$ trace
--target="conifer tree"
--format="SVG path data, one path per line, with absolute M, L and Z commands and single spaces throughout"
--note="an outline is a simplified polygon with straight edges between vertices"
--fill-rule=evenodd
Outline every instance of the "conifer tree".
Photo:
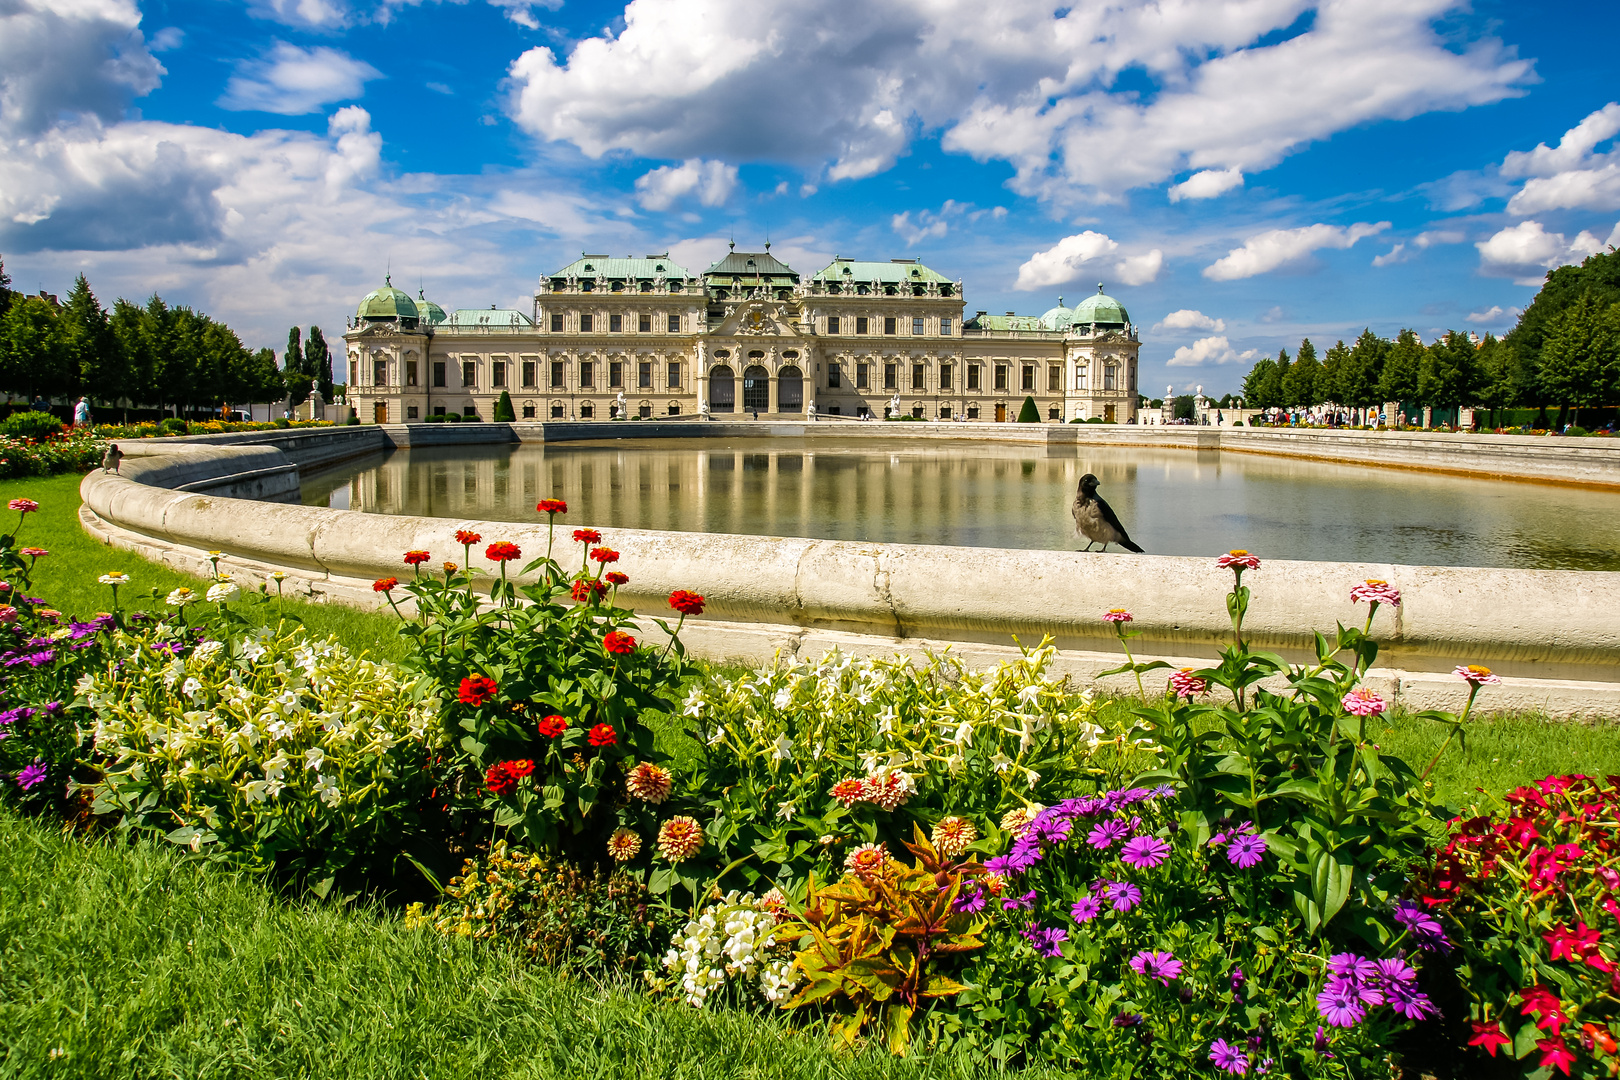
M 1616 339 L 1611 318 L 1590 289 L 1573 304 L 1549 320 L 1540 354 L 1539 379 L 1550 399 L 1575 411 L 1574 423 L 1579 423 L 1579 409 L 1603 404 L 1613 388 L 1613 369 L 1620 360 L 1620 342 Z
M 1027 396 L 1017 417 L 1017 423 L 1039 423 L 1040 417 L 1033 396 Z
M 303 347 L 304 362 L 302 371 L 311 379 L 319 381 L 321 394 L 324 400 L 331 401 L 333 391 L 332 366 L 330 351 L 319 326 L 311 326 Z
M 1365 327 L 1352 349 L 1340 377 L 1340 390 L 1345 404 L 1363 408 L 1378 405 L 1388 399 L 1380 396 L 1379 381 L 1391 344 Z
M 1308 338 L 1302 342 L 1296 359 L 1284 376 L 1282 389 L 1286 407 L 1306 407 L 1318 404 L 1322 399 L 1316 388 L 1321 369 L 1314 346 Z
M 295 325 L 289 330 L 286 350 L 283 355 L 283 376 L 289 400 L 289 405 L 296 406 L 308 398 L 310 387 L 310 375 L 306 373 L 305 362 L 305 353 L 302 347 L 301 329 Z
M 1379 393 L 1383 402 L 1417 402 L 1419 375 L 1426 351 L 1416 334 L 1410 329 L 1402 329 L 1388 352 L 1379 381 Z

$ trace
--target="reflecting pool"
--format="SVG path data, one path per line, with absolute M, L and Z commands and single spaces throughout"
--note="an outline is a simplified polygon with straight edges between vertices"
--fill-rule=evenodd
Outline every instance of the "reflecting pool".
M 1024 549 L 1079 549 L 1069 509 L 1080 477 L 1090 471 L 1134 540 L 1151 554 L 1210 555 L 1241 546 L 1271 558 L 1437 565 L 1620 570 L 1620 493 L 1314 462 L 1226 452 L 1103 447 L 1024 447 L 974 442 L 677 439 L 604 441 L 542 445 L 418 448 L 362 459 L 303 479 L 303 502 L 376 513 L 531 522 L 545 519 L 533 509 L 540 498 L 561 497 L 569 502 L 568 522 L 595 526 Z

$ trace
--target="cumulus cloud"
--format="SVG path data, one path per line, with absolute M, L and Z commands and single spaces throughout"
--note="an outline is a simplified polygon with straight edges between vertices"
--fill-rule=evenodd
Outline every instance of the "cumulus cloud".
M 31 0 L 15 0 L 0 7 L 0 134 L 33 135 L 67 119 L 113 122 L 123 117 L 132 99 L 154 91 L 166 71 L 154 57 L 139 28 L 142 15 L 131 0 L 92 0 L 70 4 Z
M 239 62 L 217 105 L 232 111 L 261 111 L 285 115 L 300 115 L 319 111 L 325 104 L 362 97 L 366 81 L 382 78 L 382 73 L 369 64 L 330 47 L 318 46 L 307 50 L 288 43 L 276 43 L 264 58 Z
M 1224 320 L 1213 318 L 1193 309 L 1180 309 L 1167 315 L 1152 328 L 1155 332 L 1166 329 L 1177 330 L 1205 330 L 1219 334 L 1225 330 Z
M 1250 349 L 1240 353 L 1231 347 L 1227 336 L 1221 335 L 1198 339 L 1189 346 L 1180 346 L 1167 362 L 1167 366 L 1177 366 L 1188 367 L 1242 362 L 1251 360 L 1258 356 L 1257 350 Z
M 1507 212 L 1520 216 L 1564 209 L 1614 210 L 1620 207 L 1620 149 L 1598 152 L 1603 143 L 1611 143 L 1620 132 L 1620 103 L 1613 102 L 1590 114 L 1564 134 L 1555 148 L 1539 143 L 1533 150 L 1509 152 L 1499 169 L 1500 176 L 1525 182 L 1510 198 Z
M 1356 223 L 1347 228 L 1320 223 L 1299 228 L 1270 230 L 1249 238 L 1241 248 L 1232 249 L 1229 254 L 1204 269 L 1203 276 L 1216 281 L 1237 280 L 1268 272 L 1303 259 L 1314 251 L 1326 248 L 1347 249 L 1363 238 L 1374 235 L 1390 227 L 1387 221 L 1374 224 Z
M 1140 0 L 1059 8 L 1037 1 L 871 4 L 850 0 L 805 4 L 780 0 L 632 0 L 620 29 L 580 41 L 564 55 L 547 46 L 528 50 L 511 66 L 511 111 L 519 125 L 539 138 L 571 142 L 592 158 L 619 150 L 649 157 L 789 161 L 832 180 L 867 176 L 891 167 L 921 131 L 941 131 L 946 149 L 1013 163 L 1017 191 L 1058 199 L 1088 195 L 1105 198 L 1193 171 L 1176 189 L 1176 198 L 1211 198 L 1308 143 L 1360 124 L 1485 103 L 1518 93 L 1533 71 L 1492 38 L 1461 42 L 1434 29 L 1458 0 L 1373 4 L 1351 0 L 1257 0 L 1215 7 L 1186 0 Z M 1125 70 L 1144 72 L 1156 85 L 1149 96 L 1109 90 Z M 1309 9 L 1316 15 L 1307 31 L 1266 45 L 1267 35 L 1290 27 Z M 817 92 L 794 99 L 759 88 L 813 84 Z
M 1199 200 L 1213 198 L 1244 184 L 1242 169 L 1231 168 L 1222 170 L 1208 169 L 1196 173 L 1183 182 L 1172 186 L 1168 190 L 1169 201 L 1178 202 L 1184 199 Z
M 1478 325 L 1497 326 L 1504 325 L 1513 321 L 1520 315 L 1521 309 L 1517 307 L 1504 308 L 1500 305 L 1492 305 L 1489 309 L 1470 313 L 1465 317 L 1465 321 Z
M 1025 291 L 1046 288 L 1075 280 L 1084 273 L 1109 271 L 1124 284 L 1133 285 L 1145 284 L 1155 280 L 1163 264 L 1163 253 L 1157 249 L 1134 255 L 1121 254 L 1119 243 L 1102 233 L 1087 230 L 1064 238 L 1051 248 L 1034 254 L 1020 266 L 1014 289 Z
M 659 167 L 638 178 L 635 183 L 636 199 L 645 210 L 664 211 L 690 196 L 695 196 L 702 205 L 712 207 L 722 205 L 729 199 L 737 184 L 738 168 L 717 160 L 706 161 L 692 157 L 678 165 Z
M 249 12 L 258 17 L 301 29 L 334 30 L 362 24 L 388 25 L 402 9 L 439 0 L 373 0 L 363 3 L 358 0 L 249 0 Z M 508 20 L 530 29 L 537 29 L 541 26 L 535 8 L 555 10 L 562 6 L 563 0 L 488 0 L 489 5 L 502 11 Z M 465 3 L 467 0 L 449 0 L 454 3 Z
M 977 208 L 970 204 L 948 199 L 937 212 L 926 209 L 914 212 L 908 211 L 891 216 L 891 229 L 905 239 L 908 246 L 913 246 L 925 239 L 942 238 L 947 235 L 952 221 L 974 223 L 988 215 L 993 220 L 1002 220 L 1007 214 L 1007 208 L 1000 206 L 989 208 Z
M 1475 243 L 1481 258 L 1481 271 L 1487 275 L 1513 277 L 1518 284 L 1539 285 L 1543 279 L 1543 271 L 1567 264 L 1577 263 L 1589 255 L 1603 250 L 1605 243 L 1589 232 L 1584 230 L 1571 240 L 1561 233 L 1549 233 L 1539 221 L 1530 220 L 1502 229 L 1486 240 Z M 1615 233 L 1620 235 L 1620 223 L 1616 224 Z

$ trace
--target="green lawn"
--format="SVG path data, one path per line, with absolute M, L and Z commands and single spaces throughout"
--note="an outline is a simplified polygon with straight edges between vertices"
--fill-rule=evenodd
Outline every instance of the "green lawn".
M 987 1075 L 985 1070 L 942 1060 L 895 1061 L 883 1055 L 834 1056 L 816 1033 L 793 1034 L 776 1016 L 731 1009 L 695 1010 L 678 1001 L 557 977 L 499 949 L 411 930 L 371 910 L 285 904 L 258 882 L 189 860 L 169 845 L 88 842 L 0 810 L 0 1077 L 338 1078 L 659 1078 L 943 1078 Z

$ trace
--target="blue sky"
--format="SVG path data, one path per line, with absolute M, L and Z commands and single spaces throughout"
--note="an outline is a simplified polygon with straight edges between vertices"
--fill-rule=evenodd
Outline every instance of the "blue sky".
M 291 323 L 335 328 L 384 273 L 446 306 L 527 306 L 536 278 L 585 252 L 671 253 L 696 271 L 737 243 L 763 243 L 807 273 L 833 256 L 915 257 L 964 282 L 968 308 L 1036 314 L 1106 284 L 1143 328 L 1143 386 L 1234 390 L 1254 358 L 1310 336 L 1322 348 L 1361 330 L 1507 330 L 1547 269 L 1620 241 L 1620 89 L 1606 44 L 1620 36 L 1620 5 L 1406 0 L 1052 3 L 638 0 L 628 6 L 560 0 L 17 0 L 0 14 L 0 251 L 17 288 L 63 292 L 81 269 L 102 297 L 161 295 L 225 318 L 253 345 L 280 346 Z

